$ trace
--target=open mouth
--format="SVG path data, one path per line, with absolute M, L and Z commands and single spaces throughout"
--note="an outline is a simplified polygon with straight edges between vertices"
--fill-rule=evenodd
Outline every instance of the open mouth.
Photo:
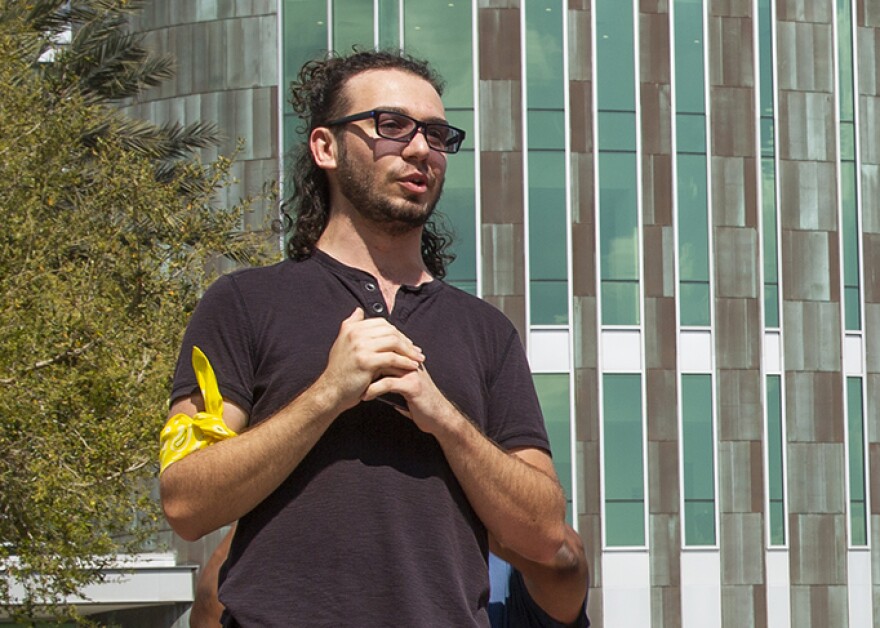
M 400 179 L 400 184 L 407 190 L 416 193 L 422 193 L 426 191 L 428 187 L 428 179 L 425 175 L 419 174 L 414 174 L 407 176 Z

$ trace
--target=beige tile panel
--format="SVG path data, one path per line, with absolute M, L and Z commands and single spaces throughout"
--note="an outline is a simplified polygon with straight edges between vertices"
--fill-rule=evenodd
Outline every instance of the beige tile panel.
M 655 523 L 653 515 L 678 515 L 680 504 L 680 499 L 678 465 L 678 441 L 649 441 L 648 446 L 648 455 L 649 511 L 652 516 L 652 528 Z M 652 555 L 655 548 L 652 543 Z M 652 534 L 656 532 L 652 529 Z
M 721 590 L 722 626 L 726 627 L 747 628 L 767 628 L 766 596 L 763 585 L 723 585 Z
M 831 21 L 832 17 L 831 9 L 832 5 L 828 2 L 817 2 L 814 0 L 780 0 L 776 2 L 777 8 L 777 19 L 789 21 L 808 22 L 821 22 L 826 23 Z
M 677 375 L 674 369 L 663 369 L 649 368 L 646 373 L 646 404 L 648 408 L 647 419 L 647 437 L 649 441 L 678 441 L 678 426 Z
M 569 79 L 574 82 L 590 82 L 592 78 L 592 43 L 591 16 L 589 10 L 581 10 L 588 8 L 593 0 L 569 0 L 568 23 L 569 47 Z
M 723 513 L 760 514 L 764 508 L 764 485 L 762 477 L 763 465 L 761 441 L 721 441 L 718 445 L 719 507 Z
M 792 514 L 790 518 L 791 526 L 791 581 L 793 588 L 797 585 L 844 585 L 847 577 L 846 560 L 846 518 L 844 514 Z M 827 626 L 838 625 L 846 625 L 832 622 Z
M 642 211 L 644 223 L 648 225 L 661 225 L 668 226 L 673 224 L 672 217 L 673 200 L 672 181 L 672 158 L 670 154 L 642 155 L 642 194 L 643 202 Z
M 864 274 L 863 279 L 865 294 L 865 301 L 872 303 L 880 303 L 880 233 L 867 233 L 863 235 L 864 259 Z
M 711 143 L 711 153 L 716 156 L 739 157 L 754 157 L 756 153 L 755 142 L 755 119 L 753 111 L 754 89 L 750 87 L 712 87 L 711 92 L 711 127 L 710 131 Z
M 835 100 L 832 94 L 826 92 L 781 90 L 779 94 L 778 109 L 779 139 L 778 153 L 781 159 L 806 161 L 831 162 L 836 158 Z
M 740 88 L 750 88 L 754 86 L 755 74 L 753 48 L 753 23 L 750 18 L 738 17 L 725 17 L 714 14 L 709 17 L 708 33 L 709 43 L 709 68 L 710 82 L 713 87 L 720 86 Z
M 598 404 L 598 386 L 597 371 L 593 368 L 576 368 L 574 373 L 575 381 L 575 402 L 576 440 L 587 442 L 598 442 L 599 437 L 598 430 L 599 421 Z M 598 455 L 594 458 L 590 458 L 587 462 L 598 465 Z
M 788 371 L 785 376 L 786 414 L 787 437 L 789 443 L 843 443 L 844 433 L 842 378 L 840 374 L 835 372 L 796 372 Z
M 594 515 L 598 517 L 601 510 L 600 487 L 599 447 L 598 440 L 577 443 L 582 452 L 583 462 L 581 469 L 583 473 L 579 476 L 578 486 L 579 496 L 578 506 L 580 515 Z
M 680 586 L 652 586 L 651 593 L 651 602 L 652 626 L 673 627 L 682 625 L 681 592 Z
M 784 301 L 782 314 L 784 327 L 786 331 L 784 335 L 784 354 L 786 369 L 795 372 L 811 371 L 816 372 L 840 372 L 842 365 L 840 308 L 837 302 Z
M 856 0 L 859 11 L 859 25 L 876 28 L 880 28 L 880 5 L 872 0 Z
M 871 233 L 875 234 L 880 233 L 880 165 L 863 163 L 861 167 L 862 203 L 862 230 L 867 233 Z
M 722 607 L 725 607 L 724 592 L 727 585 L 755 585 L 764 583 L 763 516 L 758 513 L 722 513 L 721 518 L 721 535 Z
M 723 441 L 759 441 L 763 440 L 764 424 L 761 374 L 757 369 L 743 370 L 730 370 L 726 369 L 717 371 L 716 381 L 717 401 L 719 416 L 718 438 Z
M 845 511 L 844 449 L 841 443 L 790 443 L 787 450 L 788 456 L 788 484 L 789 508 L 791 513 L 833 514 L 841 514 Z
M 779 165 L 779 178 L 781 227 L 785 229 L 835 231 L 837 227 L 837 198 L 836 165 L 830 162 L 796 161 L 780 160 Z
M 483 224 L 482 231 L 483 253 L 482 257 L 484 285 L 484 295 L 489 296 L 513 296 L 524 299 L 524 248 L 523 228 L 521 224 Z
M 783 228 L 782 235 L 783 283 L 784 299 L 796 301 L 839 301 L 839 279 L 837 251 L 837 241 L 833 234 L 822 231 L 795 231 Z
M 880 95 L 880 68 L 876 56 L 880 47 L 880 31 L 876 28 L 860 28 L 857 32 L 857 44 L 859 89 L 861 94 L 875 96 Z M 868 5 L 876 7 L 878 18 L 880 18 L 880 5 L 873 0 L 867 0 Z
M 872 515 L 880 515 L 880 482 L 874 480 L 880 476 L 880 443 L 876 442 L 869 443 L 869 476 L 873 481 L 870 482 L 870 493 L 871 511 Z M 878 527 L 879 517 L 872 517 L 873 524 L 872 533 L 875 537 L 880 534 Z M 874 581 L 880 583 L 880 577 L 875 577 Z M 877 539 L 875 538 L 874 547 L 878 547 Z M 880 563 L 874 568 L 880 571 Z M 876 433 L 876 426 L 874 430 Z
M 757 298 L 759 294 L 759 253 L 758 232 L 750 228 L 731 228 L 721 227 L 715 229 L 715 269 L 716 283 L 715 288 L 717 296 L 723 298 Z
M 644 287 L 646 298 L 670 299 L 676 294 L 675 283 L 675 275 L 673 267 L 675 247 L 673 230 L 671 226 L 649 226 L 644 227 L 643 237 L 645 261 L 644 266 Z M 673 317 L 672 324 L 674 329 L 675 321 Z M 664 306 L 656 306 L 660 309 Z
M 517 151 L 522 149 L 522 117 L 521 84 L 520 80 L 479 80 L 480 110 L 487 113 L 481 117 L 480 139 L 482 151 Z M 504 111 L 504 115 L 497 114 Z
M 712 215 L 715 226 L 742 227 L 750 227 L 757 228 L 758 205 L 756 163 L 754 157 L 711 157 L 712 175 Z
M 679 556 L 681 549 L 681 540 L 680 518 L 677 513 L 673 512 L 668 514 L 653 514 L 649 516 L 650 554 L 650 580 L 652 588 L 661 587 L 679 587 L 681 583 L 681 569 Z
M 715 302 L 716 332 L 716 366 L 720 369 L 758 369 L 760 365 L 760 349 L 759 338 L 762 328 L 757 299 L 729 298 L 717 298 Z
M 640 87 L 642 153 L 647 155 L 662 154 L 671 154 L 672 148 L 672 135 L 671 120 L 672 116 L 671 101 L 671 89 L 668 82 L 659 83 L 649 82 L 642 82 Z
M 832 28 L 829 22 L 816 23 L 777 21 L 777 38 L 778 62 L 776 66 L 778 74 L 778 89 L 783 90 L 791 90 L 832 93 L 834 72 L 832 50 Z
M 673 371 L 676 367 L 676 302 L 671 298 L 654 298 L 648 297 L 645 304 L 645 361 L 648 369 L 664 369 Z
M 860 147 L 862 162 L 869 164 L 880 164 L 880 142 L 876 141 L 878 130 L 880 130 L 880 98 L 872 96 L 870 97 L 862 97 L 860 100 L 860 136 L 862 140 Z
M 833 626 L 848 627 L 848 594 L 845 586 L 795 586 L 791 588 L 792 610 L 792 626 L 799 628 L 829 628 Z

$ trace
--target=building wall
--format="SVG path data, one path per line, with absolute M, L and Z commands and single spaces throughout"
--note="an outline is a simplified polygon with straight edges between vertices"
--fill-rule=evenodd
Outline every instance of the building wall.
M 284 169 L 281 158 L 296 140 L 296 121 L 279 96 L 304 60 L 329 48 L 398 46 L 432 61 L 446 78 L 449 119 L 469 132 L 465 149 L 452 158 L 442 207 L 456 231 L 458 259 L 450 270 L 449 281 L 494 303 L 512 319 L 527 345 L 574 524 L 585 541 L 592 568 L 589 612 L 595 626 L 713 627 L 872 626 L 880 613 L 880 496 L 878 492 L 880 379 L 880 157 L 874 144 L 880 122 L 880 11 L 872 0 L 480 0 L 437 3 L 432 0 L 297 0 L 179 3 L 155 0 L 138 23 L 152 45 L 179 56 L 179 78 L 143 98 L 132 111 L 158 119 L 215 119 L 230 137 L 247 141 L 237 169 L 244 189 L 257 189 Z

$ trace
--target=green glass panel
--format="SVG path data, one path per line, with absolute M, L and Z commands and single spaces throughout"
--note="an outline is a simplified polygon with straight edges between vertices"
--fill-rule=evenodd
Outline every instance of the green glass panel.
M 341 54 L 348 54 L 355 47 L 361 50 L 373 49 L 375 45 L 374 28 L 373 3 L 362 0 L 334 0 L 332 5 L 333 23 L 333 49 Z
M 761 115 L 773 115 L 774 109 L 774 96 L 772 39 L 773 35 L 772 30 L 773 26 L 771 0 L 758 0 L 759 46 L 760 98 Z
M 676 117 L 676 149 L 678 153 L 687 153 L 706 154 L 706 119 L 704 114 L 678 114 Z
M 703 0 L 675 0 L 674 5 L 675 22 L 674 24 L 676 81 L 676 107 L 678 112 L 705 113 L 704 52 L 703 17 Z
M 853 122 L 842 122 L 840 125 L 840 159 L 847 161 L 855 161 L 855 127 Z
M 857 331 L 861 329 L 861 314 L 860 291 L 858 287 L 845 287 L 845 323 L 847 331 Z
M 378 7 L 379 45 L 381 49 L 395 49 L 400 47 L 400 7 L 399 0 L 379 0 Z
M 845 300 L 845 312 L 846 330 L 851 331 L 856 331 L 861 329 L 859 299 L 860 282 L 859 269 L 859 233 L 857 209 L 857 197 L 855 165 L 851 162 L 841 162 L 841 175 L 842 223 Z
M 472 108 L 474 104 L 473 85 L 473 55 L 471 3 L 463 0 L 437 2 L 420 0 L 404 0 L 404 46 L 410 54 L 429 60 L 434 68 L 444 78 L 446 85 L 443 98 L 446 108 Z
M 765 158 L 761 160 L 762 174 L 762 205 L 763 235 L 764 267 L 764 276 L 766 281 L 776 282 L 778 278 L 778 251 L 777 247 L 778 223 L 776 200 L 776 189 L 775 164 L 773 158 Z
M 640 321 L 640 313 L 639 306 L 640 298 L 638 281 L 616 281 L 602 279 L 601 284 L 602 312 L 602 324 L 607 325 L 638 325 Z
M 839 75 L 839 91 L 840 119 L 844 121 L 854 121 L 854 93 L 853 54 L 852 6 L 850 0 L 837 0 L 838 49 Z
M 847 377 L 847 396 L 848 418 L 847 424 L 849 452 L 851 544 L 856 545 L 867 545 L 866 481 L 865 440 L 864 427 L 864 407 L 862 379 L 858 377 Z
M 633 3 L 627 1 L 617 0 L 595 0 L 596 26 L 597 72 L 598 77 L 597 91 L 598 109 L 603 110 L 635 111 L 635 76 Z
M 782 404 L 781 377 L 777 375 L 767 375 L 766 380 L 766 414 L 768 441 L 767 446 L 770 513 L 770 546 L 785 545 L 784 465 L 783 452 L 784 445 L 782 427 Z
M 715 545 L 715 481 L 714 432 L 712 416 L 712 380 L 710 375 L 689 375 L 682 375 L 681 388 L 683 477 L 685 508 L 685 544 L 690 545 Z M 693 515 L 693 520 L 689 520 L 689 515 Z
M 529 149 L 565 149 L 565 138 L 564 134 L 565 122 L 563 111 L 538 111 L 530 109 L 528 113 L 528 143 Z
M 528 151 L 529 196 L 530 306 L 531 324 L 566 324 L 568 320 L 567 252 L 567 223 L 565 201 L 564 153 L 560 151 Z
M 598 124 L 599 146 L 601 151 L 621 151 L 634 152 L 636 148 L 636 118 L 634 113 L 628 112 L 600 112 L 598 114 Z
M 764 307 L 765 327 L 770 328 L 780 328 L 779 309 L 779 288 L 778 284 L 765 283 L 764 290 Z
M 640 276 L 638 265 L 639 258 L 638 215 L 636 176 L 636 155 L 629 153 L 601 153 L 599 157 L 600 247 L 601 277 L 605 279 L 624 280 L 638 280 Z
M 307 60 L 321 56 L 327 51 L 327 13 L 326 0 L 283 0 L 282 69 L 285 91 L 297 75 L 301 67 Z
M 533 376 L 547 431 L 550 442 L 554 466 L 565 494 L 569 509 L 569 522 L 571 523 L 571 507 L 573 491 L 572 482 L 573 475 L 571 453 L 570 381 L 568 373 L 560 374 L 537 374 Z
M 564 86 L 563 35 L 562 31 L 564 6 L 561 0 L 529 0 L 525 6 L 527 92 L 528 108 L 560 109 L 564 107 Z
M 645 528 L 644 524 L 645 502 L 643 442 L 641 377 L 637 374 L 605 374 L 603 378 L 604 477 L 606 518 L 605 524 L 606 542 L 609 546 L 641 546 L 645 544 Z
M 760 120 L 761 136 L 761 153 L 763 157 L 772 159 L 775 155 L 774 118 L 767 116 L 762 116 Z
M 449 157 L 443 195 L 436 210 L 442 214 L 453 235 L 452 251 L 456 256 L 455 261 L 449 266 L 446 279 L 449 283 L 476 295 L 477 275 L 476 246 L 476 213 L 474 170 L 475 157 L 472 150 L 464 150 Z
M 680 282 L 680 322 L 682 327 L 707 327 L 711 325 L 710 307 L 711 289 L 708 282 Z
M 706 157 L 699 155 L 677 155 L 679 253 L 679 273 L 682 280 L 698 280 L 709 281 L 708 198 L 706 172 Z

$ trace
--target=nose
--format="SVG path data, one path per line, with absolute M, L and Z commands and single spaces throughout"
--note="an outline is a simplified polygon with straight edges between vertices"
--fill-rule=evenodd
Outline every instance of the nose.
M 430 153 L 430 147 L 427 141 L 425 126 L 420 126 L 415 129 L 413 136 L 405 146 L 403 153 L 419 159 L 426 159 Z

